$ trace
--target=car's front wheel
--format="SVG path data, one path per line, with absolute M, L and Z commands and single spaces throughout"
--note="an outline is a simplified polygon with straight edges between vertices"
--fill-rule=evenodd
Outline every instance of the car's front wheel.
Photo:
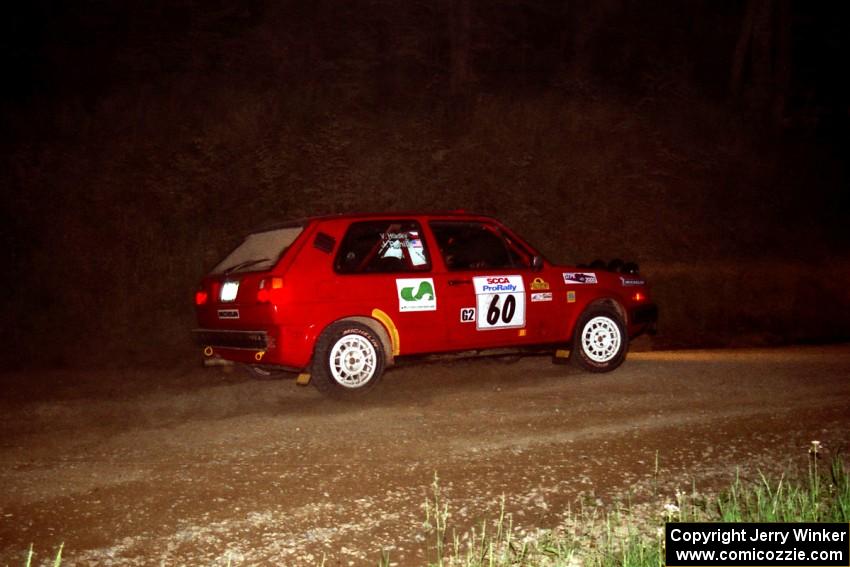
M 625 359 L 628 348 L 628 337 L 624 322 L 619 314 L 613 307 L 599 305 L 590 307 L 584 311 L 577 321 L 573 336 L 573 342 L 569 360 L 575 365 L 590 372 L 609 372 L 620 366 Z
M 350 397 L 365 393 L 374 388 L 382 376 L 385 364 L 385 356 L 380 340 L 369 327 L 361 323 L 350 321 L 339 321 L 328 326 L 318 339 L 315 349 L 312 372 L 312 381 L 318 390 L 330 396 L 340 398 Z

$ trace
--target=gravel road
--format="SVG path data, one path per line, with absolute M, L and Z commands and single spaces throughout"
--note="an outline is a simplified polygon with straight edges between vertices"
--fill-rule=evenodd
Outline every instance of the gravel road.
M 3 396 L 0 409 L 0 565 L 21 565 L 31 542 L 42 565 L 64 541 L 63 565 L 227 565 L 314 565 L 325 559 L 325 565 L 375 565 L 383 549 L 397 565 L 422 565 L 428 552 L 423 506 L 436 474 L 450 513 L 450 527 L 460 532 L 498 515 L 501 496 L 518 532 L 558 526 L 568 509 L 586 501 L 606 505 L 651 483 L 672 498 L 675 490 L 727 485 L 739 466 L 745 475 L 803 464 L 811 440 L 821 440 L 828 454 L 850 450 L 850 345 L 756 350 L 637 352 L 615 373 L 592 376 L 542 357 L 446 361 L 395 368 L 368 399 L 352 403 L 333 402 L 291 381 L 251 381 L 232 371 L 188 367 L 154 370 L 2 374 Z

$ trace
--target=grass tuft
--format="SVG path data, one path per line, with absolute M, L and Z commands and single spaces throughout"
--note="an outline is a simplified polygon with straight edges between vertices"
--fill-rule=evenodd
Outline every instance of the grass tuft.
M 847 522 L 850 516 L 850 477 L 842 460 L 836 457 L 826 469 L 818 466 L 821 445 L 814 441 L 809 456 L 809 467 L 801 474 L 797 471 L 787 471 L 776 478 L 760 473 L 753 480 L 744 480 L 738 470 L 728 488 L 711 497 L 698 494 L 694 482 L 689 493 L 677 490 L 674 503 L 666 500 L 659 492 L 657 474 L 653 477 L 650 501 L 637 506 L 630 504 L 605 508 L 594 503 L 581 503 L 578 512 L 569 511 L 563 524 L 555 529 L 524 535 L 517 532 L 503 496 L 500 500 L 498 514 L 493 521 L 485 521 L 459 536 L 450 523 L 450 507 L 441 491 L 437 474 L 431 484 L 431 493 L 425 504 L 426 519 L 424 525 L 428 547 L 428 567 L 501 567 L 516 566 L 537 567 L 548 566 L 579 567 L 661 567 L 664 563 L 664 522 Z M 389 566 L 389 556 L 384 553 L 379 566 Z

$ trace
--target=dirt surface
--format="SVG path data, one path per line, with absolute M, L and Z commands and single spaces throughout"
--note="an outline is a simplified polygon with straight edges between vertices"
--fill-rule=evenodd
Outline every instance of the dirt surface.
M 64 541 L 63 565 L 181 565 L 315 564 L 338 565 L 375 565 L 383 549 L 396 565 L 421 565 L 431 556 L 423 506 L 436 474 L 450 513 L 449 528 L 461 532 L 498 515 L 501 494 L 518 532 L 557 527 L 567 511 L 586 502 L 608 504 L 651 484 L 672 499 L 675 490 L 727 485 L 740 465 L 744 475 L 804 464 L 811 440 L 820 440 L 831 454 L 850 449 L 850 346 L 754 350 L 633 353 L 622 368 L 608 375 L 589 375 L 539 356 L 513 360 L 479 359 L 405 366 L 392 370 L 369 399 L 353 403 L 332 402 L 292 381 L 252 381 L 233 371 L 195 368 L 107 373 L 63 372 L 4 375 L 0 425 L 0 565 L 22 565 L 28 545 L 35 544 L 37 564 L 45 564 Z

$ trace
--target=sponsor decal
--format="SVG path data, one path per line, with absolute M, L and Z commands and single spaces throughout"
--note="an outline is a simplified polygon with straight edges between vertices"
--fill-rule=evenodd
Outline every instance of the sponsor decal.
M 532 281 L 530 286 L 532 290 L 549 290 L 550 288 L 548 282 L 539 277 L 537 277 Z
M 623 277 L 621 275 L 620 279 L 623 286 L 641 286 L 646 284 L 646 282 L 643 278 Z
M 460 308 L 460 323 L 469 323 L 475 321 L 475 317 L 476 309 L 473 307 L 469 308 Z
M 486 276 L 482 277 L 474 277 L 473 280 L 476 294 L 487 293 L 501 293 L 524 292 L 524 288 L 523 281 L 521 276 Z
M 239 319 L 239 311 L 236 309 L 219 309 L 218 312 L 218 317 L 221 319 Z
M 396 280 L 396 284 L 398 296 L 400 312 L 411 311 L 435 311 L 437 307 L 436 295 L 432 278 L 402 278 Z
M 476 297 L 476 313 L 475 317 L 477 330 L 484 330 L 514 328 L 521 328 L 525 326 L 525 311 L 526 295 L 522 275 L 508 275 L 506 276 L 483 276 L 473 277 L 473 284 Z
M 531 293 L 531 302 L 545 302 L 552 301 L 554 295 L 550 292 L 544 292 L 540 293 Z
M 587 272 L 568 272 L 563 274 L 564 282 L 568 284 L 597 284 L 597 278 L 595 273 Z
M 576 301 L 576 292 L 574 291 L 568 291 L 567 294 L 567 302 L 570 303 L 575 303 Z

